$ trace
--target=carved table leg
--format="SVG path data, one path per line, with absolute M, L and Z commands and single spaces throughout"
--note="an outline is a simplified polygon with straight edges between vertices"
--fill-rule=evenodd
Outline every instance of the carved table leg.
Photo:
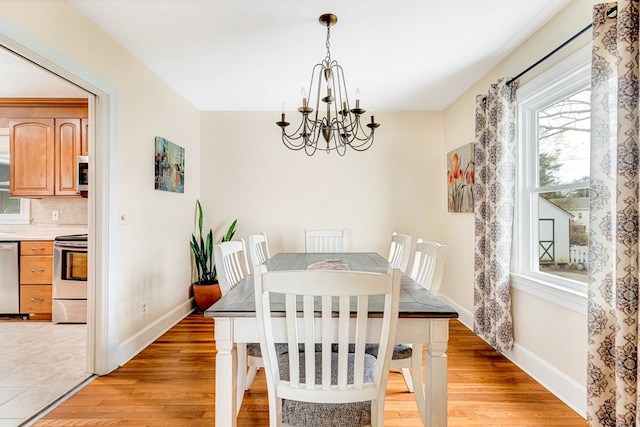
M 233 320 L 229 318 L 215 318 L 215 339 L 217 352 L 215 362 L 216 366 L 215 391 L 215 426 L 223 426 L 236 427 L 237 423 L 238 402 L 237 399 L 237 356 L 233 341 Z
M 447 375 L 448 363 L 447 356 L 445 353 L 448 345 L 449 331 L 449 319 L 432 319 L 430 323 L 430 337 L 427 345 L 427 349 L 425 361 L 425 414 L 424 425 L 427 427 L 447 427 L 447 403 L 448 381 Z

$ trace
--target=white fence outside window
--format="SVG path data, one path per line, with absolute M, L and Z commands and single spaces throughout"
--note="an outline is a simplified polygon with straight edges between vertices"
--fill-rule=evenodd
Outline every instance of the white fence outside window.
M 570 263 L 581 264 L 586 265 L 588 262 L 588 246 L 570 245 Z

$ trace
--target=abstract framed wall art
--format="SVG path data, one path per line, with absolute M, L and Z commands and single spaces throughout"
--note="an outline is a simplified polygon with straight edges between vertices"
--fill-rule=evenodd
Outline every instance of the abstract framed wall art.
M 452 151 L 447 154 L 447 188 L 448 210 L 450 212 L 470 213 L 474 212 L 475 168 L 475 143 L 469 143 Z
M 155 137 L 155 190 L 184 193 L 185 149 L 161 137 Z

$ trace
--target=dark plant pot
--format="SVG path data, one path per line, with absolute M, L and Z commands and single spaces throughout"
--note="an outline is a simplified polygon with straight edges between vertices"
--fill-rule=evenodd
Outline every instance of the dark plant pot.
M 200 285 L 196 283 L 192 284 L 193 289 L 193 293 L 196 305 L 199 309 L 203 311 L 207 309 L 221 298 L 221 292 L 219 284 L 214 284 Z

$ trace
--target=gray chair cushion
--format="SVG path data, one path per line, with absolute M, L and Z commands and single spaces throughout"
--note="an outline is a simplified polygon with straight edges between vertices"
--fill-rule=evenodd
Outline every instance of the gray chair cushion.
M 275 343 L 276 354 L 288 353 L 288 344 L 284 343 Z M 250 351 L 256 351 L 260 352 L 260 345 L 255 343 L 256 348 L 249 349 L 249 346 L 253 346 L 255 344 L 247 344 L 247 353 L 253 356 L 255 355 L 250 353 Z M 322 344 L 315 344 L 315 352 L 322 352 Z M 299 352 L 305 352 L 305 344 L 299 344 Z M 332 351 L 338 352 L 338 345 L 333 343 L 332 347 Z M 349 352 L 354 352 L 355 347 L 351 344 L 349 347 Z M 257 357 L 261 357 L 258 352 Z
M 392 358 L 396 360 L 410 358 L 412 355 L 412 347 L 408 344 L 398 344 L 394 346 Z M 251 356 L 261 357 L 260 348 L 259 344 L 247 344 L 247 354 Z M 366 344 L 365 352 L 377 358 L 378 348 L 378 344 Z M 288 349 L 287 344 L 276 343 L 276 351 L 278 354 L 287 353 Z M 317 352 L 321 351 L 321 344 L 316 344 L 315 351 Z M 355 348 L 353 344 L 350 344 L 349 349 L 350 352 L 354 352 Z M 333 344 L 332 349 L 337 352 L 337 344 Z M 300 343 L 300 352 L 304 351 L 304 346 Z
M 258 357 L 262 357 L 261 353 L 260 344 L 258 343 L 248 343 L 247 346 L 247 355 L 249 356 Z
M 260 345 L 259 343 L 247 343 L 247 355 L 255 357 L 262 357 Z M 288 352 L 288 345 L 286 344 L 276 343 L 275 346 L 276 352 L 279 354 Z
M 283 399 L 282 417 L 284 422 L 293 426 L 325 427 L 332 426 L 359 426 L 371 424 L 371 401 L 339 404 L 313 403 Z M 364 363 L 365 367 L 364 382 L 373 382 L 376 358 L 366 353 Z M 289 374 L 288 353 L 279 354 L 278 360 L 281 378 L 289 381 Z M 316 357 L 316 383 L 321 383 L 322 369 L 321 353 L 317 352 Z M 337 353 L 332 353 L 332 371 L 331 378 L 332 384 L 337 384 Z M 353 383 L 353 374 L 354 354 L 349 354 L 347 382 Z M 304 381 L 305 371 L 305 354 L 300 352 L 300 379 Z
M 393 350 L 392 359 L 397 360 L 411 358 L 412 354 L 412 349 L 411 345 L 407 344 L 396 344 Z M 378 344 L 366 344 L 365 352 L 374 356 L 377 357 L 378 351 Z

